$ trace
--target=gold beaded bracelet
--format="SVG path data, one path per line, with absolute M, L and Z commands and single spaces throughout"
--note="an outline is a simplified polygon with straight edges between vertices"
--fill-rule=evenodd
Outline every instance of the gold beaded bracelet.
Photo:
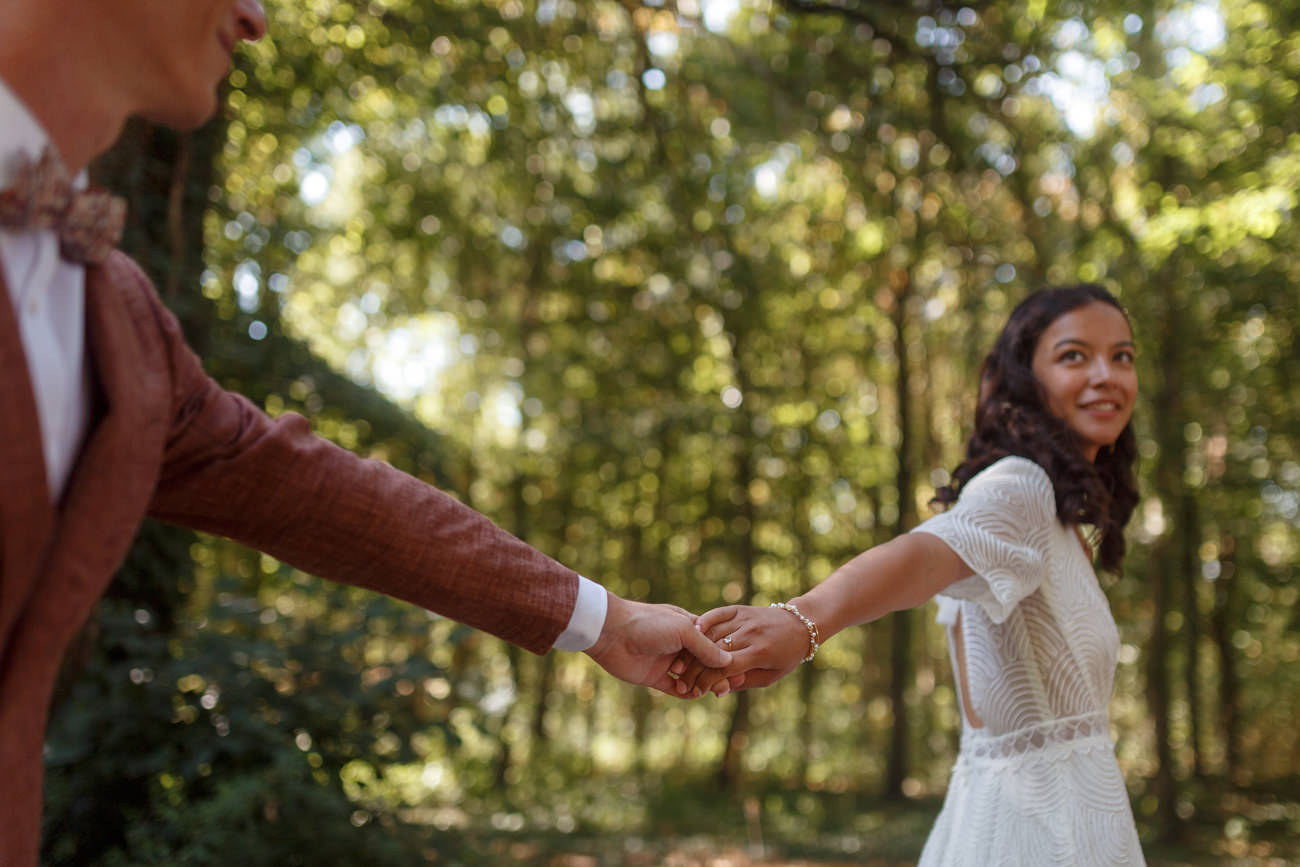
M 798 618 L 808 630 L 810 639 L 810 650 L 808 654 L 802 661 L 807 662 L 811 661 L 819 648 L 819 636 L 818 629 L 815 623 L 800 612 L 798 608 L 792 603 L 774 602 L 769 607 L 782 609 L 789 612 Z

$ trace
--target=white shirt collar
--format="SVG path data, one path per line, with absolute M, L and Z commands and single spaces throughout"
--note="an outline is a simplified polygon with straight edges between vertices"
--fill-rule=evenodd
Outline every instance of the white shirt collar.
M 48 134 L 34 115 L 1 77 L 0 79 L 0 190 L 10 185 L 20 166 L 28 161 L 38 159 L 50 142 Z M 81 188 L 87 186 L 88 174 L 83 170 L 73 181 L 74 187 Z

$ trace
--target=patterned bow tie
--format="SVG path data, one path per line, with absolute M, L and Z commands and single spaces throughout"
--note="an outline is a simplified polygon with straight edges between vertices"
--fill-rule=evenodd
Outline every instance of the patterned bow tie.
M 126 212 L 125 201 L 100 189 L 77 190 L 73 186 L 67 170 L 53 149 L 47 148 L 39 160 L 22 166 L 12 187 L 0 192 L 0 227 L 11 229 L 50 229 L 59 235 L 61 255 L 68 261 L 91 265 L 102 263 L 116 247 L 121 238 Z

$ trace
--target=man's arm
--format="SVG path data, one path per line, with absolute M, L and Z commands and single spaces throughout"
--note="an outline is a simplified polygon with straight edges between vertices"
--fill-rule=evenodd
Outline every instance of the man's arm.
M 178 326 L 141 274 L 131 301 L 136 317 L 161 337 L 170 379 L 171 418 L 163 467 L 150 511 L 155 517 L 232 538 L 321 577 L 365 587 L 411 602 L 540 654 L 553 648 L 585 651 L 612 675 L 670 692 L 669 667 L 678 651 L 686 650 L 718 667 L 731 659 L 696 631 L 693 616 L 677 607 L 630 602 L 612 594 L 531 547 L 447 494 L 382 462 L 363 459 L 312 434 L 305 419 L 292 414 L 273 420 L 243 397 L 224 391 L 204 373 L 198 360 L 183 342 Z

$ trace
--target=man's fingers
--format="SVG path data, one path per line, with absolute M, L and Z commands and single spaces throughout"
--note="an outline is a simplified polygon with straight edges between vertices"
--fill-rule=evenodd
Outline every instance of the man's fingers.
M 712 685 L 712 691 L 716 697 L 723 697 L 731 692 L 742 688 L 747 677 L 743 674 L 726 676 Z
M 747 648 L 731 652 L 731 665 L 724 667 L 710 666 L 695 658 L 690 659 L 685 668 L 678 676 L 678 693 L 683 694 L 698 694 L 702 691 L 712 691 L 719 694 L 717 688 L 724 680 L 730 684 L 728 691 L 739 688 L 744 684 L 748 684 L 749 673 L 762 663 L 761 648 Z
M 716 644 L 703 633 L 694 628 L 687 626 L 679 631 L 682 639 L 683 650 L 692 654 L 698 661 L 711 668 L 724 668 L 730 665 L 732 661 L 732 654 Z
M 645 685 L 674 697 L 683 698 L 691 697 L 688 692 L 679 689 L 679 680 L 671 676 L 666 671 L 654 680 Z
M 738 689 L 746 689 L 766 687 L 774 683 L 786 673 L 781 671 L 772 669 L 752 669 L 745 672 L 743 683 Z
M 679 677 L 679 682 L 685 685 L 684 691 L 702 692 L 711 690 L 713 685 L 721 681 L 732 677 L 741 676 L 748 666 L 753 664 L 752 660 L 746 663 L 739 658 L 739 650 L 731 653 L 732 663 L 725 667 L 716 667 L 707 665 L 698 659 L 692 659 Z
M 681 692 L 689 692 L 695 689 L 697 683 L 701 676 L 708 668 L 697 659 L 692 658 L 689 662 L 684 670 L 679 676 L 678 681 L 681 686 Z
M 724 669 L 727 676 L 742 675 L 751 670 L 763 667 L 766 661 L 764 650 L 761 646 L 752 646 L 741 649 L 732 652 L 732 663 Z
M 676 690 L 679 695 L 685 696 L 694 692 L 690 697 L 700 694 L 695 689 L 696 684 L 702 673 L 708 670 L 707 666 L 694 656 L 689 650 L 683 649 L 671 663 L 669 669 L 676 677 Z

